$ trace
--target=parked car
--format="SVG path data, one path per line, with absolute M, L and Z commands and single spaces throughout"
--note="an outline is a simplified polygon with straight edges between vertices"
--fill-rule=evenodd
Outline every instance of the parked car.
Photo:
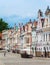
M 0 48 L 0 50 L 5 50 L 2 48 Z
M 17 53 L 17 50 L 14 48 L 12 48 L 12 53 Z
M 26 49 L 28 48 L 24 49 L 24 48 L 20 50 L 20 53 L 22 58 L 32 58 L 33 56 L 33 54 L 31 49 Z
M 10 51 L 11 50 L 7 47 L 5 47 L 5 51 L 6 49 L 9 53 Z
M 20 53 L 20 49 L 16 49 L 17 53 L 19 54 Z

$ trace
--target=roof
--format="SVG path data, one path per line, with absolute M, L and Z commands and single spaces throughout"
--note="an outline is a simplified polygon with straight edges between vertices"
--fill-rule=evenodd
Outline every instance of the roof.
M 46 16 L 47 15 L 50 13 L 50 9 L 49 6 L 48 6 L 45 12 Z
M 34 21 L 33 24 L 36 28 L 37 26 L 37 21 Z

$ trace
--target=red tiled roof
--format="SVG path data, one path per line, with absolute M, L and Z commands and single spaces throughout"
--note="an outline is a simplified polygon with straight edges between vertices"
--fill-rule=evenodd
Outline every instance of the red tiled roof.
M 33 22 L 34 26 L 36 27 L 37 25 L 37 21 Z

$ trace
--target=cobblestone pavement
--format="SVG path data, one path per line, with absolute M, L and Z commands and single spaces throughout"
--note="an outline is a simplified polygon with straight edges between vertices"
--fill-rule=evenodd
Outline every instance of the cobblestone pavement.
M 21 59 L 20 54 L 15 54 L 17 53 L 13 54 L 15 53 L 7 53 L 5 57 L 3 53 L 0 53 L 0 65 L 50 65 L 50 58 L 42 58 L 38 57 L 28 58 L 22 58 Z

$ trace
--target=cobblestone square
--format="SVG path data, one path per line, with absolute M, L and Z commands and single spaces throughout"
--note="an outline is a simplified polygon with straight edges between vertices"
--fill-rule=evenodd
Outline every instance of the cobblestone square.
M 50 58 L 45 58 L 39 57 L 27 58 L 21 58 L 20 54 L 14 53 L 16 54 L 12 53 L 7 53 L 5 57 L 3 53 L 0 53 L 0 65 L 50 65 Z

